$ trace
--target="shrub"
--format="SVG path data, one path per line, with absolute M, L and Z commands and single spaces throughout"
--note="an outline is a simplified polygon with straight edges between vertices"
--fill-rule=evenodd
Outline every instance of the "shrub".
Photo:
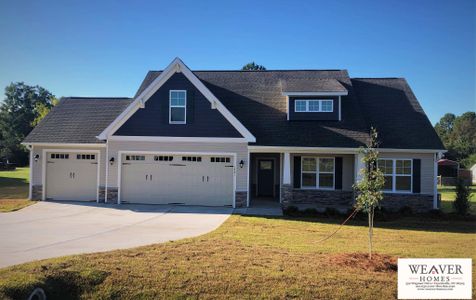
M 288 206 L 287 208 L 283 210 L 284 214 L 288 216 L 297 216 L 299 213 L 299 209 L 295 206 Z
M 470 207 L 470 200 L 471 192 L 470 187 L 463 182 L 460 178 L 457 182 L 456 187 L 456 197 L 454 203 L 453 201 L 453 206 L 457 214 L 462 215 L 467 215 Z
M 398 213 L 403 216 L 408 216 L 413 214 L 413 209 L 409 206 L 404 206 L 399 209 Z

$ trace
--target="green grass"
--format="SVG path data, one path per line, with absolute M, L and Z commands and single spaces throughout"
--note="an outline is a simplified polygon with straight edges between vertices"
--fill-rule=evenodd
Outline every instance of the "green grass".
M 456 194 L 455 191 L 455 187 L 453 186 L 441 186 L 443 187 L 438 187 L 438 191 L 441 195 L 441 207 L 442 211 L 449 213 L 454 211 L 452 204 L 452 203 L 455 199 Z M 472 192 L 472 195 L 470 199 L 471 201 L 471 210 L 470 208 L 471 213 L 476 214 L 476 186 L 473 185 L 471 188 Z
M 13 299 L 22 298 L 37 285 L 46 289 L 49 299 L 77 298 L 82 299 L 179 299 L 216 298 L 245 299 L 253 298 L 390 299 L 396 298 L 397 275 L 395 265 L 396 257 L 470 257 L 476 263 L 476 229 L 473 222 L 457 220 L 445 221 L 419 217 L 408 217 L 393 221 L 377 222 L 375 232 L 375 251 L 380 254 L 372 265 L 364 256 L 349 255 L 367 251 L 367 230 L 364 220 L 352 220 L 349 226 L 345 226 L 332 238 L 324 242 L 318 242 L 337 228 L 341 220 L 324 218 L 304 220 L 281 218 L 248 217 L 233 215 L 219 229 L 203 236 L 179 241 L 125 250 L 65 257 L 24 264 L 0 270 L 0 298 Z M 472 277 L 475 285 L 476 276 Z M 476 269 L 473 264 L 473 275 Z
M 35 203 L 36 202 L 28 200 L 29 176 L 29 168 L 18 168 L 14 171 L 0 171 L 0 212 L 8 212 L 17 210 Z

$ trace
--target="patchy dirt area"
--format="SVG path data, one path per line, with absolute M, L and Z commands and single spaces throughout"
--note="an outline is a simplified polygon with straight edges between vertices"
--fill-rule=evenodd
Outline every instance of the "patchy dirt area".
M 368 271 L 377 272 L 397 272 L 397 257 L 382 254 L 374 253 L 372 255 L 372 260 L 369 259 L 368 253 L 347 253 L 345 254 L 338 254 L 330 256 L 330 262 L 336 265 L 360 269 Z

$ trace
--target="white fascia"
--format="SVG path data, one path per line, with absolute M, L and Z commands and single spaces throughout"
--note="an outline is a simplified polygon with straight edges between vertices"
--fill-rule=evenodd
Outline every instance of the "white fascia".
M 119 136 L 113 135 L 108 138 L 108 141 L 124 141 L 147 142 L 194 142 L 201 143 L 199 142 L 208 143 L 247 143 L 248 141 L 244 138 L 222 138 L 216 137 L 218 138 L 212 137 L 184 137 L 162 136 Z
M 101 140 L 106 140 L 140 108 L 145 106 L 146 101 L 175 73 L 183 73 L 187 78 L 205 97 L 211 104 L 212 109 L 217 109 L 248 142 L 255 142 L 256 138 L 251 133 L 216 97 L 193 73 L 177 56 L 164 70 L 143 92 L 139 94 L 129 106 L 100 134 L 96 137 Z
M 324 153 L 355 154 L 360 152 L 360 148 L 350 148 L 328 147 L 310 147 L 288 146 L 261 146 L 251 145 L 247 147 L 249 151 L 257 153 L 264 152 L 284 152 L 307 153 Z M 405 149 L 383 148 L 378 148 L 377 150 L 382 153 L 435 153 L 446 152 L 446 150 L 436 149 Z

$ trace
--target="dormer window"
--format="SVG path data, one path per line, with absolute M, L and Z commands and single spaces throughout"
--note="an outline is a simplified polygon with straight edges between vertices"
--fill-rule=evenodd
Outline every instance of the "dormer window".
M 297 99 L 294 101 L 295 105 L 295 112 L 333 112 L 333 100 L 325 99 Z
M 186 90 L 170 90 L 169 101 L 169 124 L 186 124 Z

